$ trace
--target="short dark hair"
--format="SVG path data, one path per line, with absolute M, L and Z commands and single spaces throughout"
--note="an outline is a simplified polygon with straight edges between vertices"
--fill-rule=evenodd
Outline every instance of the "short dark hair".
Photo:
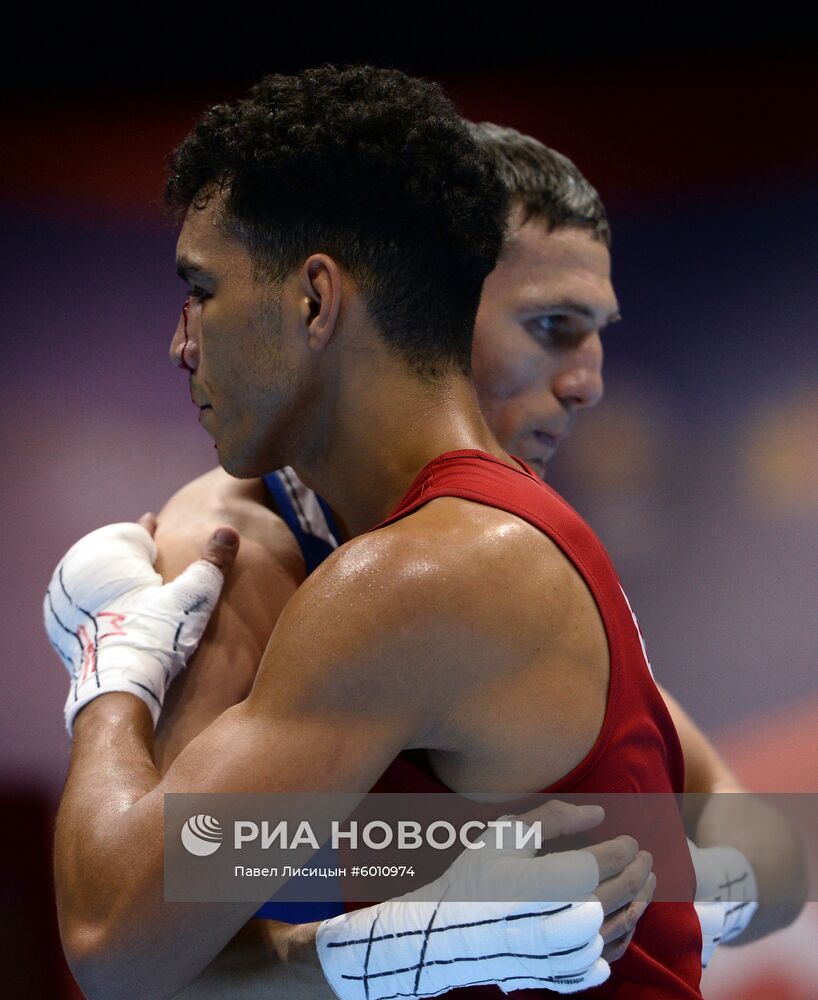
M 392 69 L 328 65 L 294 74 L 266 76 L 244 99 L 210 108 L 170 158 L 166 200 L 176 210 L 203 204 L 216 187 L 224 192 L 226 228 L 244 242 L 263 276 L 273 282 L 281 280 L 312 252 L 330 253 L 357 280 L 365 303 L 384 340 L 398 350 L 418 375 L 435 376 L 452 365 L 469 372 L 472 329 L 484 279 L 494 266 L 502 245 L 508 206 L 507 194 L 491 162 L 439 86 Z
M 598 240 L 610 247 L 611 233 L 606 211 L 598 193 L 570 159 L 533 138 L 510 128 L 485 122 L 469 124 L 472 134 L 490 157 L 510 195 L 512 205 L 520 205 L 524 214 L 524 221 L 541 218 L 552 229 L 571 226 L 589 229 Z

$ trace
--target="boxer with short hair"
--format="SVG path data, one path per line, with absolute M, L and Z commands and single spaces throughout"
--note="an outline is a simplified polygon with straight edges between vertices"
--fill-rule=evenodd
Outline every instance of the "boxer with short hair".
M 489 123 L 469 126 L 491 158 L 511 196 L 509 225 L 499 262 L 484 284 L 472 348 L 473 372 L 481 406 L 490 428 L 509 453 L 519 455 L 540 473 L 579 413 L 600 401 L 603 387 L 601 332 L 619 315 L 609 276 L 610 227 L 599 195 L 570 160 L 529 136 Z M 172 690 L 157 732 L 156 748 L 163 766 L 220 711 L 244 697 L 255 674 L 256 649 L 259 656 L 276 617 L 275 607 L 258 606 L 257 592 L 278 593 L 282 581 L 265 576 L 290 566 L 287 587 L 294 587 L 346 537 L 325 505 L 287 468 L 256 482 L 234 480 L 217 469 L 183 488 L 161 513 L 158 535 L 162 570 L 170 577 L 190 561 L 213 526 L 226 518 L 254 542 L 240 553 L 246 572 L 230 581 L 221 606 L 255 610 L 253 636 L 247 636 L 248 619 L 225 611 L 197 654 L 195 670 L 179 677 Z M 747 930 L 756 908 L 755 865 L 768 885 L 786 880 L 797 898 L 791 854 L 772 866 L 747 831 L 772 822 L 779 841 L 783 832 L 769 815 L 746 816 L 739 807 L 726 816 L 720 798 L 715 798 L 703 816 L 690 816 L 690 826 L 706 849 L 692 850 L 700 880 L 700 901 L 696 906 L 704 939 L 702 957 L 706 965 L 718 943 L 760 937 L 792 921 L 798 908 L 764 907 Z M 697 793 L 744 790 L 715 749 L 669 693 L 660 687 L 685 752 L 686 790 Z M 726 850 L 734 871 L 747 871 L 747 879 L 733 880 L 735 898 L 720 899 L 708 858 L 721 859 Z M 235 672 L 222 670 L 224 649 L 253 649 Z M 286 908 L 267 907 L 259 913 L 291 921 Z M 267 924 L 262 933 L 282 939 L 293 932 Z M 315 908 L 312 920 L 333 912 L 333 904 Z M 606 957 L 616 956 L 626 939 L 606 948 Z M 292 532 L 288 537 L 270 508 L 281 515 Z M 532 295 L 540 305 L 530 316 Z
M 368 246 L 344 259 L 344 251 L 312 253 L 294 266 L 285 253 L 304 258 L 304 227 L 297 226 L 293 242 L 259 252 L 260 230 L 242 214 L 270 200 L 258 159 L 247 179 L 211 155 L 215 169 L 195 176 L 180 246 L 182 271 L 197 282 L 189 326 L 176 335 L 176 352 L 191 373 L 192 390 L 227 467 L 245 475 L 288 459 L 331 499 L 354 539 L 306 583 L 289 607 L 268 649 L 253 692 L 178 756 L 161 781 L 150 757 L 149 715 L 131 695 L 111 694 L 84 708 L 78 719 L 72 772 L 62 813 L 58 854 L 66 865 L 59 876 L 72 944 L 107 986 L 126 967 L 147 977 L 137 960 L 172 930 L 156 897 L 156 852 L 150 847 L 140 855 L 140 902 L 130 887 L 87 887 L 91 851 L 98 866 L 112 825 L 152 844 L 157 799 L 166 790 L 208 786 L 197 763 L 202 752 L 220 748 L 219 787 L 247 788 L 249 761 L 267 789 L 285 780 L 326 788 L 322 764 L 298 754 L 285 771 L 270 729 L 316 746 L 310 725 L 319 720 L 331 743 L 335 786 L 374 779 L 399 746 L 428 746 L 435 770 L 460 789 L 510 780 L 533 788 L 552 783 L 588 753 L 603 717 L 609 664 L 594 604 L 559 547 L 544 543 L 548 526 L 523 528 L 501 512 L 519 509 L 510 493 L 500 508 L 487 495 L 479 503 L 444 492 L 430 504 L 399 506 L 390 523 L 371 535 L 361 533 L 386 516 L 416 471 L 438 475 L 441 447 L 461 478 L 494 476 L 525 491 L 542 488 L 492 443 L 470 398 L 462 350 L 425 336 L 421 324 L 404 330 L 388 313 L 389 299 L 371 273 L 380 260 Z M 550 704 L 538 704 L 537 731 L 554 732 L 555 743 L 518 759 L 513 748 L 485 767 L 499 741 L 469 712 L 449 731 L 435 713 L 454 707 L 456 690 L 425 674 L 418 652 L 397 644 L 388 626 L 413 611 L 462 686 L 464 679 L 477 707 L 499 661 L 475 662 L 471 632 L 509 655 L 499 658 L 513 694 L 516 656 L 529 657 L 518 644 L 545 631 L 555 642 L 538 677 L 551 702 L 570 675 L 574 710 L 571 729 Z M 480 603 L 468 580 L 502 570 L 507 559 L 546 574 L 551 600 L 527 592 L 524 580 L 496 605 L 459 609 L 478 616 L 461 639 L 435 619 L 442 609 L 466 595 Z M 161 981 L 190 974 L 235 921 L 234 915 L 219 914 L 217 929 L 195 917 L 184 935 L 187 951 Z M 354 608 L 388 571 L 390 596 L 372 606 L 382 642 L 377 670 L 360 647 Z M 100 739 L 116 758 L 117 802 L 90 817 L 81 811 L 99 798 L 92 779 Z M 309 594 L 332 609 L 341 578 L 354 611 L 327 643 L 309 614 Z M 341 669 L 340 681 L 367 681 L 374 709 L 357 720 L 355 706 L 345 703 L 329 664 Z M 422 567 L 454 531 L 468 566 L 447 553 L 421 573 L 423 588 L 406 576 L 406 553 Z M 351 745 L 333 727 L 340 697 L 342 715 L 366 732 L 367 738 Z M 572 654 L 560 663 L 565 600 L 571 608 Z M 118 956 L 120 934 L 137 931 L 149 915 L 151 934 L 128 938 L 128 958 Z M 261 268 L 281 291 L 277 299 L 256 285 Z M 276 330 L 274 355 L 259 342 L 264 323 Z M 560 434 L 535 426 L 535 439 L 551 448 Z M 673 732 L 645 689 L 659 732 Z M 411 692 L 398 682 L 407 662 L 416 668 Z M 101 924 L 97 892 L 119 922 Z M 584 645 L 583 670 L 564 673 Z M 72 849 L 71 834 L 87 834 L 87 845 Z M 360 474 L 373 462 L 379 476 L 374 482 Z M 451 573 L 460 583 L 450 594 L 443 580 Z M 504 544 L 486 552 L 486 539 L 496 535 Z M 569 410 L 578 407 L 577 390 L 569 390 Z M 692 981 L 675 995 L 697 995 Z M 390 417 L 398 403 L 404 408 L 397 423 Z M 474 265 L 462 267 L 464 289 Z M 476 751 L 482 765 L 475 771 L 470 755 Z M 326 701 L 327 677 L 336 700 Z M 286 203 L 275 207 L 288 222 Z M 122 813 L 122 798 L 136 803 Z

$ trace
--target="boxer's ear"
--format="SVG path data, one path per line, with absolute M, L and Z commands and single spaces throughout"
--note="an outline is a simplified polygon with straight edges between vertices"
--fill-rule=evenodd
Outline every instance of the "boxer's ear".
M 320 351 L 326 347 L 335 331 L 337 326 L 344 289 L 344 283 L 341 270 L 335 260 L 327 254 L 312 254 L 305 262 L 302 268 L 300 278 L 301 290 L 304 296 L 302 312 L 302 320 L 309 348 Z

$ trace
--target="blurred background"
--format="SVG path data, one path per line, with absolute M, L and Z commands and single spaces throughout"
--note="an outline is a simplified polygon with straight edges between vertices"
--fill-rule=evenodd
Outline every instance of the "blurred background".
M 600 191 L 613 223 L 614 280 L 625 320 L 605 335 L 607 398 L 578 427 L 553 464 L 550 480 L 593 525 L 611 552 L 646 637 L 655 674 L 686 706 L 753 790 L 818 791 L 818 633 L 815 578 L 818 530 L 818 63 L 811 39 L 706 40 L 695 25 L 640 46 L 578 23 L 515 22 L 511 15 L 479 26 L 462 17 L 367 21 L 312 12 L 279 17 L 262 31 L 142 26 L 123 33 L 97 24 L 105 39 L 62 47 L 37 35 L 19 39 L 17 58 L 2 65 L 5 121 L 0 192 L 3 358 L 0 380 L 7 569 L 2 578 L 4 694 L 0 742 L 3 860 L 15 869 L 3 882 L 0 933 L 10 959 L 0 969 L 4 997 L 77 997 L 61 958 L 51 898 L 50 831 L 70 752 L 61 717 L 67 678 L 42 634 L 40 602 L 55 561 L 77 537 L 107 521 L 135 518 L 215 463 L 211 441 L 195 423 L 183 376 L 167 362 L 167 350 L 184 296 L 173 266 L 175 232 L 161 206 L 164 159 L 207 104 L 239 95 L 260 75 L 331 61 L 391 64 L 440 81 L 467 117 L 515 126 L 569 155 Z M 817 914 L 812 904 L 793 927 L 748 948 L 721 950 L 702 981 L 705 998 L 818 998 Z

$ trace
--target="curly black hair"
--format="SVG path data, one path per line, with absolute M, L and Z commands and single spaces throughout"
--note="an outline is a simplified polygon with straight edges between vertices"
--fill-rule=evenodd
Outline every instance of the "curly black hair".
M 200 204 L 217 186 L 225 195 L 224 223 L 246 246 L 264 277 L 274 282 L 284 278 L 314 251 L 330 253 L 356 279 L 367 307 L 384 340 L 395 348 L 421 377 L 435 376 L 453 366 L 469 372 L 472 330 L 483 281 L 495 265 L 502 241 L 509 199 L 493 165 L 439 86 L 392 69 L 328 65 L 291 75 L 268 75 L 243 100 L 210 108 L 171 157 L 165 200 L 177 210 Z

